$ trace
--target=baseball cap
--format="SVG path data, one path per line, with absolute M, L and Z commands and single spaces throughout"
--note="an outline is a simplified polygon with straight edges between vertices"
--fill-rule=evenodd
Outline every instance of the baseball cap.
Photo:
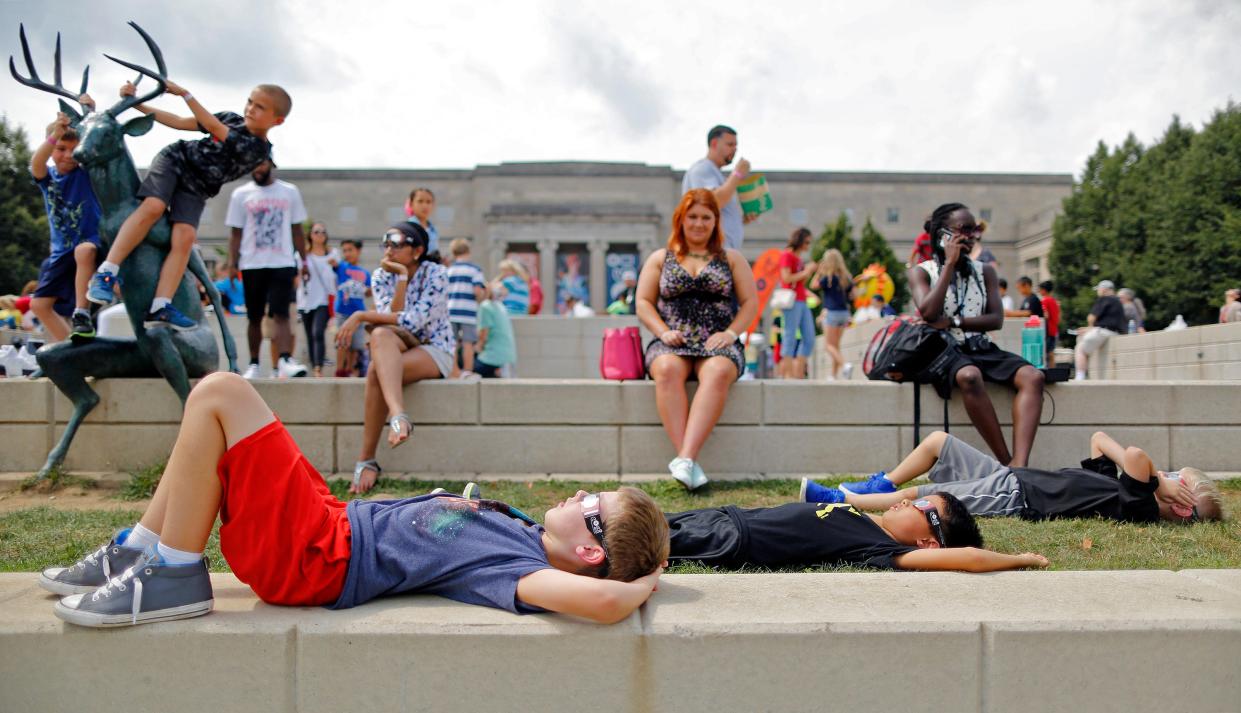
M 1099 282 L 1093 289 L 1097 290 L 1100 289 L 1114 289 L 1115 287 L 1114 283 L 1110 280 L 1105 279 Z

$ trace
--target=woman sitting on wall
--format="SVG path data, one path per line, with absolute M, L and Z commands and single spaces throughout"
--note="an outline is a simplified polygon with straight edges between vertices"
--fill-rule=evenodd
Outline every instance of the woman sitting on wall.
M 753 275 L 748 261 L 737 251 L 724 248 L 718 204 L 711 190 L 695 189 L 685 193 L 674 213 L 667 248 L 655 251 L 644 263 L 637 285 L 637 315 L 645 327 L 657 337 L 646 347 L 645 364 L 656 385 L 656 404 L 663 425 L 677 455 L 668 465 L 672 476 L 692 491 L 709 482 L 697 460 L 700 450 L 721 415 L 730 386 L 744 371 L 744 357 L 737 335 L 756 317 L 757 301 Z M 692 377 L 700 383 L 691 407 L 686 390 L 686 381 Z
M 364 325 L 370 332 L 371 365 L 366 378 L 364 406 L 364 424 L 362 449 L 355 467 L 351 493 L 365 493 L 373 486 L 381 470 L 374 457 L 386 421 L 390 448 L 399 446 L 409 438 L 413 427 L 403 404 L 403 386 L 420 380 L 446 378 L 453 372 L 455 344 L 447 309 L 447 269 L 426 258 L 428 235 L 421 225 L 403 221 L 389 228 L 382 239 L 383 259 L 371 278 L 376 310 L 353 312 L 337 332 L 337 346 L 351 344 L 353 332 Z

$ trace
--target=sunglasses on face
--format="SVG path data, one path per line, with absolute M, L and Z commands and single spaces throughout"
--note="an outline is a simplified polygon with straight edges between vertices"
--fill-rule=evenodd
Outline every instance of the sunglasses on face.
M 311 230 L 312 234 L 325 234 L 328 232 L 324 229 L 320 228 L 316 228 Z
M 411 246 L 415 243 L 413 239 L 398 231 L 391 231 L 382 236 L 381 241 L 381 246 L 383 249 L 390 248 L 399 248 L 407 245 Z
M 941 547 L 947 547 L 939 514 L 933 503 L 926 499 L 920 499 L 913 502 L 913 506 L 923 513 L 927 519 L 933 533 L 937 541 Z
M 587 528 L 599 543 L 606 556 L 609 555 L 602 520 L 600 516 L 600 496 L 596 494 L 587 494 L 579 503 Z
M 983 233 L 982 228 L 977 225 L 967 225 L 949 229 L 955 234 L 971 237 L 976 239 L 980 238 Z

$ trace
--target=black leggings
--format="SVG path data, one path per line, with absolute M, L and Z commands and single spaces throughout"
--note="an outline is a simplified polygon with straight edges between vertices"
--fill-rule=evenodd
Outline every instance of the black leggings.
M 324 305 L 309 311 L 300 312 L 306 334 L 309 358 L 312 367 L 319 368 L 323 366 L 325 358 L 325 336 L 328 319 L 328 306 Z

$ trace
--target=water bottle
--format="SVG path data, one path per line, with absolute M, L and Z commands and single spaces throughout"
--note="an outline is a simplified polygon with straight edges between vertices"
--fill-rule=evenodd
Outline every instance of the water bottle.
M 1042 320 L 1038 315 L 1032 315 L 1023 325 L 1021 336 L 1022 357 L 1039 369 L 1045 368 L 1046 334 Z
M 1133 334 L 1137 333 L 1137 327 L 1136 320 L 1130 319 L 1128 323 L 1127 332 L 1129 334 Z

